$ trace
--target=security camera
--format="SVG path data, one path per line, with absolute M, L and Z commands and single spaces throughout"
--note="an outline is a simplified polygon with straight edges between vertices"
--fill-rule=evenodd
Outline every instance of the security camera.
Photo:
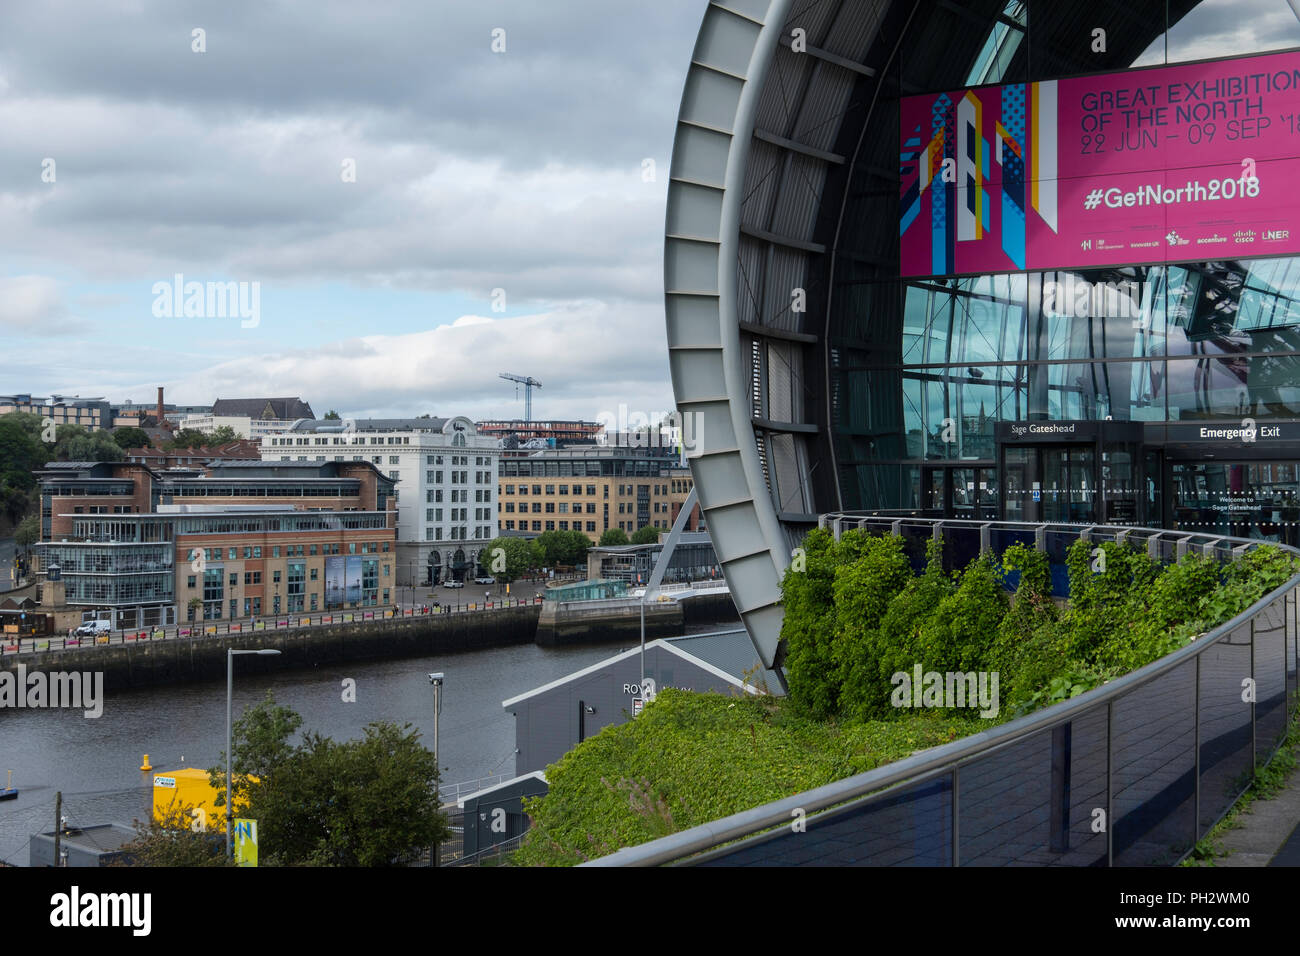
M 430 685 L 440 686 L 442 683 L 444 675 L 441 671 L 436 673 L 429 673 L 428 677 Z

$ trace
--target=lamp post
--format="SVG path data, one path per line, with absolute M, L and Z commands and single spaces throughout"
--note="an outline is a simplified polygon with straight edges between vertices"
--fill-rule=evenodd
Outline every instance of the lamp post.
M 233 858 L 233 808 L 231 802 L 232 746 L 232 718 L 233 674 L 233 656 L 238 655 L 260 655 L 271 656 L 280 654 L 280 650 L 266 649 L 238 650 L 228 647 L 227 658 L 227 705 L 226 709 L 227 725 L 227 750 L 225 791 L 226 813 L 226 854 L 228 859 Z
M 434 687 L 434 746 L 435 768 L 439 775 L 441 771 L 439 764 L 439 718 L 441 707 L 441 690 L 444 678 L 443 672 L 428 673 L 429 682 Z M 439 843 L 435 841 L 432 851 L 431 865 L 437 867 L 439 863 Z M 440 809 L 439 784 L 436 777 L 435 782 L 435 807 Z

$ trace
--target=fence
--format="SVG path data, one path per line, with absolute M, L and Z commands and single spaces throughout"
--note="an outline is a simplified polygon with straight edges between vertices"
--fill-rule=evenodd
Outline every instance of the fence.
M 229 622 L 198 622 L 115 631 L 95 636 L 77 637 L 24 638 L 20 641 L 0 644 L 0 656 L 35 653 L 43 651 L 116 645 L 180 638 L 193 638 L 234 634 L 258 631 L 341 625 L 400 617 L 426 617 L 445 614 L 465 614 L 498 609 L 542 605 L 541 595 L 530 599 L 512 599 L 451 605 L 429 605 L 405 609 L 383 608 L 325 613 L 307 613 L 275 616 L 265 620 L 247 619 Z
M 1063 703 L 877 769 L 613 854 L 587 865 L 651 865 L 680 862 L 696 865 L 981 865 L 1151 866 L 1175 864 L 1224 816 L 1284 739 L 1297 696 L 1298 574 L 1228 622 L 1162 659 Z M 855 526 L 903 536 L 912 555 L 929 537 L 943 537 L 945 555 L 968 554 L 1025 541 L 1047 551 L 1059 586 L 1065 547 L 1077 539 L 1126 543 L 1167 562 L 1194 550 L 1229 562 L 1263 541 L 1140 528 L 883 518 L 843 514 L 823 517 L 822 524 L 838 534 Z

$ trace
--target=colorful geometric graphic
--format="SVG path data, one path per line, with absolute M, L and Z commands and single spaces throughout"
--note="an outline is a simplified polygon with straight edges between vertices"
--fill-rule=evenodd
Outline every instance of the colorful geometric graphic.
M 1027 226 L 1026 199 L 1038 208 L 1040 190 L 1027 197 L 1028 121 L 1025 83 L 904 99 L 905 133 L 899 159 L 902 182 L 900 233 L 904 247 L 904 275 L 1026 269 Z M 1036 108 L 1055 118 L 1056 83 L 1034 84 Z M 1055 191 L 1042 191 L 1042 198 L 1049 200 L 1055 217 Z M 928 236 L 915 222 L 923 217 L 929 220 Z M 1055 176 L 1055 145 L 1050 154 L 1050 174 Z M 928 115 L 921 123 L 912 118 L 923 110 Z M 987 257 L 988 249 L 995 249 L 1001 257 Z
M 900 275 L 960 275 L 1300 254 L 1300 110 L 1300 51 L 1286 52 L 1040 82 L 1007 84 L 905 97 L 900 100 Z

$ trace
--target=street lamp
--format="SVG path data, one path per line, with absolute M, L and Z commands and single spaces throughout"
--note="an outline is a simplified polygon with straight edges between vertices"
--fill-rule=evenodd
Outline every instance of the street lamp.
M 428 673 L 428 679 L 434 690 L 434 747 L 435 767 L 440 777 L 439 756 L 439 719 L 441 708 L 441 693 L 444 677 L 444 672 Z M 435 841 L 433 848 L 431 864 L 435 867 L 439 864 L 439 844 Z M 435 807 L 440 809 L 439 783 L 436 777 L 435 782 Z
M 232 728 L 233 656 L 238 655 L 279 655 L 281 651 L 270 649 L 238 650 L 228 647 L 227 658 L 227 706 L 226 710 L 227 728 L 226 789 L 225 793 L 226 809 L 226 854 L 228 859 L 233 858 L 233 808 L 231 802 L 232 747 Z

